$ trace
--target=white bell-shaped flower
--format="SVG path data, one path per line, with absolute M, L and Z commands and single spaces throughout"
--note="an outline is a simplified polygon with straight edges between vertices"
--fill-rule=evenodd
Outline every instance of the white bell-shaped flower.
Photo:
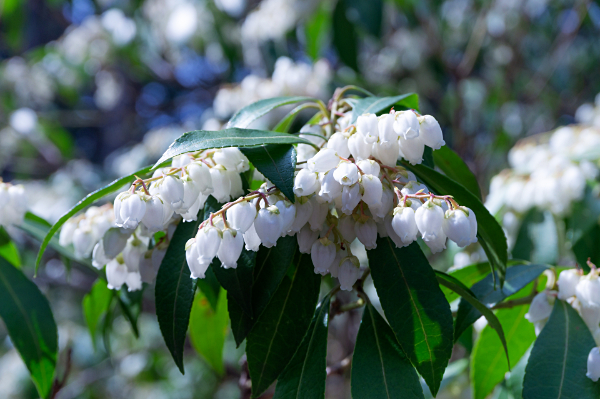
M 128 229 L 135 229 L 144 216 L 146 209 L 146 202 L 144 201 L 139 193 L 134 193 L 127 196 L 123 196 L 120 202 L 119 211 L 121 223 L 116 225 Z
M 357 132 L 363 136 L 364 144 L 371 144 L 377 141 L 379 136 L 379 132 L 378 127 L 379 120 L 375 114 L 363 114 L 358 117 L 356 122 L 356 126 Z
M 338 155 L 344 158 L 349 158 L 350 152 L 348 145 L 348 138 L 344 134 L 340 132 L 335 132 L 329 139 L 327 143 L 327 148 L 332 149 L 336 151 Z
M 75 256 L 82 258 L 87 258 L 91 253 L 95 245 L 95 240 L 90 228 L 82 222 L 79 223 L 79 227 L 74 231 L 73 236 L 73 244 L 74 248 Z
M 318 271 L 321 270 L 329 270 L 330 265 L 332 264 L 335 258 L 336 254 L 336 245 L 327 238 L 322 238 L 315 241 L 311 248 L 311 257 L 314 268 Z
M 477 222 L 475 212 L 473 212 L 470 208 L 463 206 L 462 208 L 468 211 L 469 213 L 468 217 L 470 225 L 470 232 L 471 230 L 470 241 L 471 243 L 475 243 L 478 241 L 477 236 Z
M 435 237 L 427 239 L 423 239 L 423 240 L 433 254 L 438 253 L 446 249 L 446 236 L 443 232 Z
M 444 217 L 444 213 L 441 207 L 435 204 L 430 200 L 429 200 L 415 212 L 415 220 L 418 228 L 422 236 L 422 239 L 426 241 L 431 239 L 432 240 L 439 236 L 443 235 L 445 238 L 442 228 Z
M 344 186 L 342 193 L 342 212 L 348 215 L 350 215 L 361 200 L 362 197 L 360 192 L 360 188 L 359 184 L 355 184 L 351 186 Z
M 340 289 L 342 290 L 351 291 L 353 286 L 360 277 L 360 272 L 358 259 L 355 257 L 348 257 L 340 264 L 338 274 L 338 279 L 340 283 Z
M 420 128 L 419 121 L 415 113 L 409 110 L 410 111 L 401 111 L 396 113 L 395 118 L 394 125 L 394 129 L 398 135 L 406 139 L 414 139 L 420 135 Z
M 368 175 L 379 176 L 380 171 L 380 167 L 378 163 L 376 161 L 369 159 L 365 159 L 358 161 L 356 164 L 363 174 Z
M 313 211 L 308 221 L 311 229 L 314 231 L 319 231 L 322 227 L 329 212 L 329 207 L 327 203 L 318 203 L 315 198 L 311 199 Z
M 141 259 L 144 255 L 148 248 L 149 238 L 139 238 L 134 235 L 128 240 L 127 244 L 122 253 L 123 260 L 129 272 L 135 272 L 139 271 L 139 264 Z
M 247 158 L 240 152 L 238 148 L 232 147 L 227 148 L 223 148 L 215 151 L 213 155 L 213 160 L 218 164 L 223 165 L 226 169 L 238 172 L 239 173 L 249 170 L 249 163 Z
M 210 169 L 210 173 L 212 181 L 213 186 L 213 190 L 212 195 L 218 202 L 222 203 L 227 201 L 230 199 L 231 187 L 231 180 L 226 170 L 221 166 L 216 166 Z
M 196 243 L 196 239 L 193 238 L 187 241 L 185 248 L 186 252 L 186 258 L 187 264 L 190 270 L 191 278 L 204 278 L 206 270 L 207 270 L 211 263 L 212 262 L 201 258 L 199 253 L 198 246 Z
M 427 194 L 429 191 L 427 187 L 425 185 L 421 184 L 414 180 L 409 180 L 401 190 L 402 195 L 412 195 L 418 193 L 418 192 Z
M 142 282 L 141 275 L 138 270 L 138 272 L 130 272 L 128 273 L 126 278 L 125 283 L 127 285 L 129 293 L 130 292 L 137 291 L 141 290 L 142 286 Z
M 94 247 L 92 254 L 92 264 L 94 267 L 98 269 L 102 269 L 110 260 L 105 254 L 103 246 L 103 242 L 101 239 Z
M 128 239 L 133 231 L 119 228 L 110 228 L 105 234 L 102 239 L 103 243 L 103 249 L 106 256 L 110 259 L 114 259 L 117 255 L 123 251 L 127 243 Z
M 384 188 L 382 192 L 381 200 L 381 204 L 375 207 L 375 206 L 371 207 L 371 211 L 376 219 L 383 219 L 393 210 L 394 202 L 393 204 L 395 193 L 390 189 Z
M 391 223 L 392 228 L 395 232 L 405 244 L 409 244 L 416 240 L 419 231 L 416 223 L 415 212 L 411 207 L 398 207 L 395 208 L 393 217 Z
M 301 169 L 295 177 L 293 190 L 295 195 L 299 197 L 302 196 L 308 196 L 314 193 L 319 189 L 319 185 L 318 176 L 316 172 L 309 171 L 308 169 Z
M 368 159 L 371 155 L 371 146 L 365 144 L 365 136 L 359 132 L 356 132 L 348 138 L 348 146 L 350 151 L 352 155 L 355 160 L 359 160 Z
M 358 182 L 359 178 L 359 174 L 357 166 L 351 162 L 341 162 L 338 166 L 333 172 L 333 176 L 338 183 L 342 185 L 347 186 L 352 185 Z
M 551 296 L 546 293 L 548 292 L 544 291 L 537 294 L 532 301 L 530 305 L 529 310 L 525 317 L 529 322 L 533 323 L 537 322 L 542 321 L 548 318 L 552 312 L 553 304 L 553 300 L 551 304 L 550 301 Z
M 241 254 L 244 245 L 243 234 L 231 228 L 225 228 L 222 233 L 222 239 L 217 255 L 222 265 L 226 269 L 237 267 L 237 262 Z
M 290 202 L 286 200 L 280 200 L 274 205 L 279 209 L 282 226 L 281 229 L 281 237 L 285 236 L 287 233 L 291 231 L 296 215 L 296 209 L 295 205 Z
M 72 243 L 73 239 L 73 234 L 77 227 L 77 223 L 71 219 L 64 223 L 61 229 L 59 237 L 59 245 L 63 247 L 67 246 Z
M 193 180 L 187 176 L 183 179 L 182 179 L 184 191 L 183 200 L 182 206 L 177 210 L 177 213 L 180 214 L 186 213 L 194 204 L 198 198 L 200 194 L 200 190 Z
M 162 199 L 160 195 L 152 195 L 146 202 L 146 211 L 141 221 L 148 229 L 148 230 L 153 233 L 163 229 L 164 223 L 171 218 L 173 211 L 169 204 Z
M 125 264 L 120 262 L 116 258 L 106 265 L 106 269 L 107 287 L 110 289 L 119 290 L 125 283 L 127 278 L 128 272 L 127 268 Z
M 434 150 L 440 149 L 445 143 L 440 125 L 436 119 L 430 115 L 425 115 L 419 118 L 418 118 L 420 126 L 419 135 L 419 139 L 426 145 L 430 147 Z
M 355 226 L 355 221 L 353 217 L 348 215 L 342 215 L 338 221 L 337 229 L 340 233 L 345 241 L 351 243 L 357 238 L 356 234 L 354 226 Z
M 240 197 L 244 195 L 244 191 L 243 186 L 241 175 L 237 171 L 233 170 L 227 170 L 226 174 L 230 181 L 230 187 L 231 185 L 230 193 L 230 197 L 235 198 Z
M 456 243 L 459 247 L 463 248 L 471 243 L 471 227 L 469 219 L 465 211 L 459 208 L 457 209 L 447 211 L 443 220 L 442 226 L 444 234 L 450 239 Z
M 311 249 L 313 245 L 319 236 L 319 231 L 315 231 L 311 230 L 309 225 L 305 225 L 297 234 L 297 240 L 299 247 L 300 253 L 309 254 L 311 253 Z
M 600 306 L 593 306 L 591 307 L 580 307 L 579 312 L 582 318 L 590 330 L 592 332 L 596 331 L 600 326 Z
M 272 205 L 259 211 L 254 223 L 256 231 L 262 243 L 265 247 L 270 248 L 275 245 L 278 239 L 281 235 L 282 225 L 281 216 L 279 210 L 276 206 Z
M 347 258 L 347 251 L 341 249 L 337 249 L 336 254 L 336 256 L 329 268 L 329 272 L 330 274 L 333 278 L 337 278 L 339 275 L 340 265 L 342 261 L 346 256 Z
M 192 206 L 186 212 L 181 214 L 181 216 L 185 222 L 197 221 L 199 210 L 204 208 L 205 202 L 208 197 L 201 193 Z M 169 222 L 170 218 L 164 222 L 166 224 Z
M 157 189 L 158 187 L 158 192 L 161 196 L 164 201 L 165 201 L 176 211 L 183 206 L 184 192 L 184 188 L 182 180 L 178 178 L 173 176 L 168 175 L 159 180 L 156 184 Z
M 256 232 L 254 225 L 253 223 L 248 230 L 243 234 L 243 237 L 245 245 L 246 250 L 255 252 L 258 251 L 260 246 L 261 242 L 260 238 Z
M 211 194 L 213 191 L 213 185 L 211 176 L 210 169 L 207 165 L 202 162 L 194 162 L 186 166 L 187 173 L 194 182 L 202 194 L 207 195 Z
M 576 287 L 576 293 L 577 297 L 583 306 L 586 307 L 600 306 L 600 280 L 595 273 L 591 273 L 586 276 L 582 277 Z
M 198 253 L 201 261 L 210 263 L 215 256 L 216 256 L 221 243 L 221 233 L 218 228 L 217 228 L 208 224 L 206 226 L 199 230 L 196 236 L 196 244 L 198 248 Z
M 385 218 L 384 220 L 380 220 L 376 222 L 377 232 L 378 236 L 383 238 L 388 237 L 388 233 L 384 222 Z M 391 225 L 391 218 L 389 221 Z
M 172 158 L 171 166 L 175 168 L 183 167 L 191 163 L 192 161 L 191 154 L 183 154 Z
M 335 177 L 335 172 L 339 169 L 335 169 L 320 175 L 322 176 L 320 178 L 321 186 L 320 190 L 318 194 L 322 201 L 327 202 L 332 202 L 341 195 L 343 187 L 337 180 Z
M 386 146 L 390 145 L 398 140 L 398 133 L 394 130 L 395 118 L 393 114 L 389 114 L 380 115 L 378 124 L 379 136 L 379 141 L 382 146 Z
M 598 347 L 593 347 L 588 356 L 587 363 L 587 371 L 586 376 L 592 380 L 592 381 L 597 382 L 600 377 L 600 351 Z
M 390 215 L 387 215 L 383 221 L 383 224 L 386 230 L 388 237 L 393 241 L 397 248 L 401 248 L 406 246 L 410 244 L 410 242 L 404 242 L 401 238 L 396 232 L 392 225 L 393 217 L 390 213 Z
M 326 172 L 336 167 L 339 163 L 340 159 L 336 151 L 332 149 L 328 148 L 323 148 L 313 157 L 307 161 L 308 170 L 315 172 Z
M 368 250 L 376 248 L 377 232 L 377 228 L 376 224 L 373 219 L 369 218 L 369 219 L 363 222 L 359 220 L 355 223 L 354 227 L 356 235 L 359 240 L 365 247 Z
M 400 147 L 398 141 L 393 141 L 395 142 L 390 142 L 385 145 L 378 143 L 374 143 L 372 147 L 372 155 L 377 159 L 383 164 L 389 166 L 395 166 L 398 158 L 400 154 Z
M 400 136 L 399 141 L 399 147 L 404 157 L 407 161 L 413 165 L 421 163 L 423 159 L 424 149 L 424 145 L 422 141 L 418 138 L 406 139 L 402 136 Z
M 560 274 L 557 281 L 558 289 L 558 299 L 565 300 L 571 297 L 576 295 L 577 286 L 581 278 L 580 273 L 575 269 L 569 269 L 567 270 L 563 270 Z
M 295 204 L 296 208 L 296 216 L 292 225 L 292 231 L 297 232 L 301 230 L 308 222 L 312 214 L 313 210 L 313 205 L 311 201 L 304 199 L 297 199 Z
M 379 178 L 373 175 L 368 175 L 366 174 L 362 176 L 361 181 L 362 193 L 363 191 L 362 200 L 370 207 L 376 208 L 381 206 L 381 200 L 383 193 L 383 187 L 381 182 Z
M 234 205 L 226 211 L 226 217 L 229 225 L 234 229 L 240 231 L 243 235 L 252 225 L 257 215 L 256 206 L 248 201 L 244 200 Z

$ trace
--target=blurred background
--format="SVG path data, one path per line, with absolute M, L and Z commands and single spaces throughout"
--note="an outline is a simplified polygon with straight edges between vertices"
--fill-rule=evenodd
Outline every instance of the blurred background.
M 419 93 L 421 112 L 434 115 L 442 126 L 447 144 L 463 157 L 487 194 L 490 178 L 508 165 L 507 152 L 518 139 L 574 122 L 579 105 L 593 102 L 600 89 L 600 5 L 591 1 L 533 0 L 476 1 L 472 0 L 262 0 L 3 0 L 0 4 L 0 177 L 25 184 L 32 211 L 52 222 L 85 195 L 108 181 L 154 162 L 174 139 L 184 132 L 199 129 L 218 130 L 236 110 L 258 99 L 284 95 L 306 95 L 327 99 L 336 87 L 354 83 L 380 96 L 411 92 Z M 82 297 L 90 291 L 96 275 L 57 256 L 47 256 L 36 282 L 49 298 L 59 326 L 61 356 L 58 372 L 68 371 L 67 383 L 56 398 L 247 398 L 243 352 L 228 334 L 225 344 L 223 373 L 218 373 L 188 345 L 185 376 L 179 373 L 162 340 L 154 312 L 153 287 L 145 288 L 138 319 L 140 337 L 136 339 L 125 316 L 116 308 L 112 327 L 99 342 L 92 342 L 81 311 Z M 330 329 L 328 398 L 349 398 L 348 364 L 361 312 L 349 312 L 335 318 Z M 0 398 L 33 398 L 37 396 L 23 364 L 0 325 Z M 466 363 L 455 362 L 450 372 L 456 375 L 438 397 L 469 397 Z M 25 272 L 30 275 L 38 244 L 17 231 L 15 239 L 32 250 L 21 252 Z M 267 128 L 278 120 L 264 118 L 256 123 Z

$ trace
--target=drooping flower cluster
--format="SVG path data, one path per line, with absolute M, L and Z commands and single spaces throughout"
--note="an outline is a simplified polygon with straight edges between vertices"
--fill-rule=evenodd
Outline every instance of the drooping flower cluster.
M 477 224 L 473 211 L 456 203 L 451 197 L 434 195 L 424 185 L 417 182 L 414 175 L 396 163 L 400 156 L 413 164 L 421 163 L 425 144 L 435 149 L 444 144 L 441 129 L 433 117 L 417 115 L 414 111 L 393 112 L 378 117 L 373 114 L 360 115 L 355 125 L 348 125 L 350 116 L 341 118 L 333 131 L 328 132 L 319 125 L 304 127 L 301 136 L 312 141 L 316 148 L 306 144 L 298 145 L 298 168 L 293 189 L 296 198 L 293 204 L 278 189 L 268 182 L 258 190 L 225 205 L 201 224 L 198 234 L 186 244 L 186 254 L 192 277 L 202 278 L 215 256 L 224 268 L 235 268 L 244 247 L 250 251 L 257 251 L 260 245 L 272 248 L 281 236 L 296 235 L 301 253 L 310 254 L 316 273 L 331 275 L 338 278 L 342 289 L 350 290 L 359 277 L 358 259 L 350 251 L 350 244 L 357 238 L 367 250 L 376 248 L 378 237 L 390 237 L 397 247 L 407 246 L 420 236 L 433 253 L 443 250 L 448 237 L 462 247 L 477 241 Z
M 27 199 L 23 185 L 13 185 L 10 183 L 5 183 L 0 180 L 0 226 L 7 227 L 13 225 L 18 225 L 23 222 L 24 216 L 27 211 Z
M 590 261 L 588 263 L 592 270 L 585 276 L 581 269 L 567 269 L 560 273 L 557 281 L 558 291 L 552 290 L 546 290 L 537 294 L 534 298 L 525 317 L 535 325 L 536 336 L 540 333 L 551 314 L 555 299 L 566 301 L 578 312 L 589 328 L 598 346 L 600 346 L 600 271 Z M 595 347 L 590 352 L 588 359 L 588 371 L 586 375 L 595 382 L 600 378 L 600 357 L 599 348 Z

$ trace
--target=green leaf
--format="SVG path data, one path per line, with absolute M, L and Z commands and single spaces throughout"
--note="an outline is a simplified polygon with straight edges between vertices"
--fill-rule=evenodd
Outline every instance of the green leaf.
M 584 270 L 588 271 L 587 261 L 589 257 L 591 262 L 597 265 L 600 264 L 600 245 L 597 244 L 600 242 L 600 225 L 596 224 L 585 234 L 573 244 L 573 252 L 575 255 L 577 262 Z
M 536 263 L 540 263 L 555 264 L 558 258 L 558 250 L 559 244 L 557 230 L 553 215 L 548 211 L 543 211 L 533 208 L 526 214 L 521 223 L 512 252 L 512 256 L 518 259 L 522 259 Z
M 594 226 L 597 226 L 600 220 L 600 185 L 597 185 L 593 188 L 588 185 L 586 185 L 585 191 L 583 199 L 573 204 L 571 216 L 567 220 L 567 227 L 569 230 L 569 238 L 571 242 L 576 242 L 586 235 Z
M 358 39 L 355 27 L 347 18 L 347 9 L 345 1 L 338 1 L 333 12 L 333 19 L 332 23 L 333 35 L 333 46 L 337 52 L 337 54 L 341 61 L 347 66 L 358 72 Z
M 506 278 L 504 286 L 500 289 L 494 286 L 494 279 L 492 273 L 488 274 L 485 278 L 472 286 L 471 290 L 479 301 L 489 308 L 521 290 L 546 270 L 549 268 L 545 265 L 529 264 L 520 264 L 508 268 L 506 274 Z M 482 313 L 465 300 L 461 300 L 456 317 L 455 328 L 455 338 L 458 338 L 464 331 L 469 326 L 477 320 Z
M 523 383 L 525 371 L 531 352 L 532 347 L 531 345 L 521 358 L 517 364 L 512 368 L 506 381 L 506 386 L 508 390 L 512 396 L 512 399 L 522 399 Z
M 113 295 L 112 291 L 108 288 L 106 283 L 103 279 L 98 279 L 89 293 L 85 295 L 82 301 L 84 317 L 87 325 L 94 345 L 96 344 L 96 335 L 102 319 L 106 314 L 110 306 Z
M 331 296 L 327 295 L 318 305 L 308 330 L 296 352 L 278 379 L 273 399 L 319 399 L 325 397 L 326 367 L 327 341 L 330 303 Z
M 351 389 L 353 398 L 375 399 L 386 398 L 390 399 L 395 398 L 401 399 L 418 398 L 424 398 L 418 375 L 398 343 L 392 330 L 372 305 L 368 304 L 365 308 L 357 338 L 353 358 L 351 384 Z
M 206 270 L 204 279 L 197 279 L 197 286 L 211 306 L 213 310 L 217 310 L 218 303 L 219 299 L 220 290 L 221 286 L 214 273 L 210 267 Z
M 309 103 L 305 103 L 296 107 L 292 110 L 282 119 L 278 123 L 273 129 L 274 132 L 288 133 L 291 128 L 293 123 L 300 112 L 306 109 L 311 108 L 319 108 L 313 104 Z M 319 115 L 318 113 L 314 115 Z
M 482 199 L 480 188 L 476 178 L 462 158 L 446 145 L 435 151 L 433 151 L 433 158 L 436 166 L 440 169 L 450 178 L 462 185 L 480 200 Z
M 136 338 L 139 338 L 140 334 L 138 329 L 137 322 L 142 310 L 143 289 L 129 292 L 124 286 L 117 294 L 117 299 L 124 317 L 129 323 Z
M 276 108 L 286 105 L 293 104 L 300 102 L 311 101 L 316 101 L 314 98 L 298 96 L 293 97 L 277 97 L 260 100 L 240 109 L 228 122 L 225 129 L 221 132 L 233 131 L 231 128 L 239 128 L 244 129 L 248 127 L 252 122 Z M 233 146 L 240 146 L 235 144 L 233 145 L 223 145 L 220 147 Z M 205 148 L 219 148 L 219 146 L 213 146 L 215 145 Z M 262 142 L 259 144 L 264 144 L 268 142 Z
M 291 359 L 302 340 L 309 325 L 318 300 L 320 281 L 320 276 L 314 273 L 310 256 L 305 254 L 298 254 L 294 262 L 295 266 L 292 279 L 285 277 L 265 309 L 248 335 L 246 350 L 249 370 L 252 383 L 252 396 L 256 397 L 263 393 L 276 379 Z
M 219 131 L 206 131 L 198 130 L 185 133 L 173 142 L 159 160 L 154 167 L 155 169 L 162 163 L 174 157 L 185 153 L 213 148 L 236 147 L 248 147 L 257 146 L 265 144 L 291 144 L 300 143 L 312 145 L 310 141 L 303 139 L 296 135 L 260 130 L 236 128 L 230 128 Z
M 47 300 L 34 283 L 27 278 L 24 274 L 6 261 L 0 257 L 0 316 L 3 320 L 12 342 L 23 360 L 29 371 L 40 396 L 44 398 L 48 396 L 53 383 L 58 346 L 57 329 L 50 306 Z
M 252 304 L 252 294 L 253 270 L 256 260 L 256 252 L 249 251 L 244 248 L 238 260 L 237 267 L 228 269 L 223 268 L 219 259 L 215 258 L 210 266 L 222 287 L 227 291 L 228 297 L 236 302 L 248 316 L 253 317 Z
M 157 274 L 155 292 L 156 314 L 163 338 L 174 360 L 183 375 L 184 371 L 183 358 L 184 345 L 196 286 L 196 280 L 191 278 L 191 274 L 186 260 L 185 249 L 186 242 L 196 234 L 200 223 L 203 221 L 204 210 L 199 210 L 198 220 L 194 222 L 180 222 L 176 229 Z
M 1 225 L 0 227 L 0 256 L 6 260 L 12 265 L 18 268 L 22 267 L 21 266 L 21 261 L 20 257 L 19 252 L 15 244 L 7 233 Z
M 148 166 L 128 175 L 117 179 L 105 186 L 87 195 L 68 211 L 52 226 L 44 237 L 36 259 L 35 271 L 36 275 L 43 255 L 52 238 L 64 223 L 78 212 L 107 195 L 116 191 L 126 184 L 134 180 L 136 176 L 142 176 L 149 173 L 153 167 Z
M 381 37 L 383 13 L 383 0 L 371 0 L 367 2 L 360 0 L 344 0 L 347 5 L 347 15 L 350 21 L 358 25 L 364 29 L 370 34 L 378 38 Z
M 397 249 L 389 238 L 378 238 L 376 249 L 367 251 L 373 280 L 387 319 L 398 340 L 399 344 L 417 370 L 426 381 L 433 394 L 437 394 L 443 374 L 452 353 L 453 341 L 453 325 L 450 307 L 439 287 L 435 274 L 425 256 L 416 242 L 407 247 Z
M 296 164 L 296 150 L 291 144 L 271 144 L 256 147 L 246 148 L 240 148 L 241 152 L 245 155 L 254 166 L 261 173 L 279 189 L 292 203 L 296 201 L 293 190 L 294 182 L 294 176 Z
M 470 192 L 461 185 L 448 177 L 441 174 L 432 169 L 422 165 L 409 165 L 405 163 L 405 166 L 413 172 L 421 182 L 425 184 L 429 189 L 441 195 L 452 195 L 457 202 L 462 206 L 468 206 L 476 215 L 478 226 L 478 233 L 479 243 L 483 248 L 493 269 L 498 270 L 501 287 L 502 286 L 506 271 L 508 255 L 506 238 L 502 228 L 477 197 Z
M 388 112 L 392 106 L 397 110 L 406 109 L 418 109 L 418 95 L 413 93 L 406 94 L 388 97 L 368 97 L 360 99 L 354 102 L 352 118 L 350 123 L 355 123 L 359 116 L 366 113 L 373 113 Z
M 304 30 L 306 45 L 306 54 L 315 62 L 322 54 L 327 41 L 327 37 L 331 24 L 331 4 L 327 2 L 320 2 L 316 10 L 308 20 L 304 26 Z
M 425 146 L 423 154 L 423 164 L 428 167 L 433 168 L 435 168 L 435 163 L 433 155 L 433 151 L 430 147 L 426 146 Z
M 563 301 L 556 300 L 552 312 L 548 321 L 537 338 L 530 355 L 526 369 L 523 385 L 523 399 L 547 398 L 564 399 L 570 398 L 585 399 L 597 399 L 600 395 L 600 384 L 594 382 L 586 376 L 587 368 L 587 358 L 590 351 L 596 344 L 588 328 L 577 312 L 570 305 Z
M 195 349 L 219 375 L 223 375 L 224 371 L 223 360 L 223 350 L 228 323 L 227 302 L 227 296 L 223 290 L 219 296 L 217 310 L 212 309 L 208 300 L 201 292 L 197 293 L 191 310 L 190 319 L 189 334 L 193 345 Z
M 468 287 L 471 286 L 486 275 L 489 274 L 490 268 L 489 262 L 479 262 L 481 263 L 472 264 L 452 271 L 447 273 L 458 280 Z M 452 302 L 460 297 L 457 293 L 445 287 L 440 287 L 449 303 Z
M 496 332 L 488 325 L 482 331 L 473 352 L 471 367 L 471 379 L 473 386 L 473 395 L 475 399 L 484 399 L 491 393 L 496 385 L 505 380 L 505 375 L 509 370 L 509 366 L 504 359 L 504 348 Z M 517 364 L 536 338 L 534 326 L 524 317 L 528 310 L 528 306 L 518 306 L 511 309 L 499 309 L 496 314 L 506 334 L 506 339 L 509 343 L 508 350 L 512 368 Z
M 463 299 L 467 301 L 485 317 L 489 324 L 496 332 L 503 345 L 505 353 L 508 360 L 509 354 L 508 349 L 503 329 L 498 319 L 491 309 L 488 308 L 476 298 L 472 291 L 470 290 L 459 281 L 455 279 L 455 278 L 440 271 L 436 271 L 436 275 L 439 283 L 457 292 Z

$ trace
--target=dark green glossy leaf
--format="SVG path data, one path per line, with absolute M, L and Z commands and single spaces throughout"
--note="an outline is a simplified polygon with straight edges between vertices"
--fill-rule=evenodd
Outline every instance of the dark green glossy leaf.
M 296 150 L 291 144 L 272 144 L 248 148 L 239 148 L 242 152 L 256 168 L 260 172 L 270 181 L 293 203 L 295 200 L 293 189 L 294 183 L 294 175 L 296 164 Z
M 438 150 L 433 151 L 433 158 L 436 166 L 438 167 L 449 177 L 462 185 L 480 200 L 482 199 L 480 188 L 476 178 L 469 168 L 459 155 L 447 146 L 443 146 Z
M 199 210 L 198 220 L 194 222 L 180 222 L 176 229 L 157 274 L 155 292 L 156 314 L 161 331 L 166 344 L 175 362 L 182 373 L 184 373 L 183 362 L 183 350 L 188 327 L 190 313 L 196 288 L 196 280 L 192 279 L 185 255 L 185 243 L 197 233 L 199 225 L 203 220 L 204 210 Z
M 213 310 L 207 298 L 200 292 L 197 293 L 191 310 L 190 319 L 189 334 L 193 345 L 195 349 L 211 366 L 220 376 L 224 373 L 223 358 L 223 350 L 228 323 L 227 302 L 227 297 L 224 291 L 219 296 L 217 309 Z
M 221 286 L 214 273 L 210 267 L 206 270 L 204 279 L 197 279 L 197 286 L 210 304 L 212 309 L 216 311 L 219 299 L 220 290 Z
M 588 328 L 577 312 L 570 305 L 563 301 L 556 299 L 553 310 L 547 323 L 537 338 L 530 355 L 526 369 L 523 385 L 523 399 L 553 398 L 558 399 L 576 398 L 581 399 L 597 399 L 600 395 L 600 384 L 595 383 L 586 376 L 587 368 L 587 358 L 590 351 L 596 344 Z
M 506 272 L 506 279 L 504 285 L 501 290 L 498 286 L 494 287 L 494 279 L 491 272 L 485 278 L 472 286 L 471 289 L 477 299 L 489 308 L 521 290 L 546 270 L 549 268 L 545 265 L 529 264 L 520 264 L 508 268 Z M 469 326 L 477 320 L 482 313 L 465 300 L 461 300 L 456 317 L 455 330 L 455 338 L 459 337 L 464 331 Z
M 228 307 L 228 311 L 231 323 L 231 327 L 232 331 L 237 347 L 239 347 L 246 338 L 248 334 L 252 328 L 256 320 L 249 317 L 237 303 L 237 302 L 233 300 L 230 294 L 228 292 L 227 297 Z
M 406 94 L 388 97 L 366 97 L 355 101 L 353 108 L 353 113 L 351 123 L 354 123 L 359 116 L 365 113 L 373 113 L 388 112 L 393 106 L 395 110 L 408 109 L 418 109 L 419 105 L 418 95 L 413 93 Z
M 253 270 L 256 260 L 256 252 L 249 251 L 244 248 L 238 260 L 237 267 L 228 269 L 223 268 L 218 258 L 214 259 L 210 267 L 212 269 L 220 284 L 228 293 L 228 297 L 236 302 L 249 317 L 253 317 L 252 299 Z
M 136 338 L 139 338 L 140 333 L 137 324 L 138 319 L 142 309 L 143 289 L 129 292 L 124 286 L 118 293 L 117 298 L 121 310 L 125 318 L 129 323 Z
M 514 258 L 521 259 L 537 263 L 555 264 L 558 257 L 558 250 L 559 244 L 558 240 L 557 227 L 553 215 L 548 211 L 540 211 L 534 208 L 529 211 L 522 220 L 512 252 Z
M 278 379 L 273 399 L 322 399 L 325 395 L 327 340 L 330 303 L 331 296 L 327 294 L 315 311 L 313 318 L 306 334 L 296 352 Z
M 489 262 L 479 262 L 481 263 L 472 264 L 449 272 L 448 274 L 454 277 L 468 287 L 480 280 L 490 272 L 490 267 Z M 460 297 L 457 293 L 445 287 L 441 287 L 449 303 L 452 302 Z
M 318 298 L 320 283 L 320 276 L 314 273 L 310 256 L 305 254 L 298 254 L 294 260 L 295 266 L 292 279 L 285 277 L 248 335 L 246 350 L 249 370 L 252 383 L 252 396 L 256 397 L 263 393 L 275 380 L 287 365 L 301 342 L 310 323 Z
M 381 36 L 383 13 L 383 0 L 372 0 L 368 1 L 358 0 L 344 0 L 347 5 L 347 15 L 350 21 L 358 25 L 364 29 L 370 34 L 378 38 Z
M 407 247 L 397 249 L 389 238 L 378 238 L 376 249 L 367 252 L 372 275 L 386 317 L 396 336 L 401 347 L 417 370 L 426 381 L 433 394 L 437 394 L 443 374 L 452 353 L 453 339 L 453 322 L 450 307 L 439 287 L 434 271 L 416 242 Z
M 240 109 L 229 121 L 226 126 L 226 129 L 221 132 L 231 131 L 231 128 L 239 128 L 244 129 L 248 127 L 252 122 L 276 108 L 286 105 L 293 104 L 300 102 L 311 101 L 316 101 L 312 98 L 308 97 L 295 96 L 297 97 L 277 97 L 260 100 Z M 231 145 L 222 145 L 222 147 L 231 146 L 240 146 L 236 144 Z M 211 146 L 205 148 L 218 148 L 218 146 Z M 263 142 L 259 144 L 264 144 L 268 142 Z
M 600 184 L 593 187 L 587 184 L 583 199 L 573 204 L 571 216 L 567 220 L 567 227 L 569 231 L 569 240 L 572 242 L 576 242 L 586 235 L 594 226 L 597 226 L 600 216 Z
M 573 244 L 573 252 L 575 255 L 577 262 L 585 271 L 589 271 L 589 267 L 587 264 L 588 257 L 591 262 L 597 265 L 600 264 L 600 225 L 596 224 L 585 234 Z
M 418 179 L 434 192 L 443 195 L 447 194 L 452 195 L 460 205 L 469 207 L 476 214 L 478 225 L 478 233 L 479 243 L 483 248 L 493 268 L 498 269 L 500 284 L 502 286 L 506 271 L 508 255 L 506 238 L 502 228 L 477 197 L 461 185 L 448 177 L 443 175 L 428 167 L 423 165 L 404 165 L 414 172 Z
M 94 284 L 90 292 L 83 297 L 83 309 L 84 317 L 90 333 L 94 346 L 96 343 L 96 334 L 99 328 L 101 321 L 110 307 L 113 295 L 112 291 L 108 288 L 106 282 L 100 278 Z
M 347 18 L 347 9 L 345 1 L 338 1 L 333 12 L 333 19 L 332 23 L 333 35 L 333 46 L 337 52 L 338 56 L 343 63 L 354 70 L 358 72 L 358 39 L 355 27 Z
M 22 267 L 21 266 L 21 261 L 20 257 L 19 252 L 15 244 L 10 237 L 3 227 L 0 226 L 0 256 L 6 260 L 12 265 L 18 268 Z
M 46 399 L 53 384 L 58 346 L 57 329 L 50 306 L 47 300 L 34 283 L 27 278 L 24 274 L 6 261 L 0 257 L 0 314 L 5 324 L 12 342 L 23 360 L 29 371 L 40 396 Z
M 353 357 L 351 387 L 353 397 L 368 399 L 393 398 L 404 399 L 424 397 L 418 375 L 399 345 L 392 330 L 372 305 L 368 304 L 365 308 L 357 338 Z
M 482 330 L 473 352 L 471 366 L 471 379 L 473 386 L 473 398 L 478 399 L 484 399 L 491 393 L 496 385 L 504 380 L 506 374 L 509 370 L 509 366 L 505 360 L 504 348 L 495 331 L 488 325 Z M 522 357 L 536 338 L 533 324 L 524 318 L 528 310 L 528 306 L 518 306 L 511 309 L 499 309 L 496 314 L 506 335 L 506 339 L 509 343 L 508 348 L 511 367 L 515 367 L 517 363 Z
M 423 164 L 431 168 L 435 168 L 435 163 L 433 154 L 433 150 L 429 147 L 425 146 L 423 154 Z

